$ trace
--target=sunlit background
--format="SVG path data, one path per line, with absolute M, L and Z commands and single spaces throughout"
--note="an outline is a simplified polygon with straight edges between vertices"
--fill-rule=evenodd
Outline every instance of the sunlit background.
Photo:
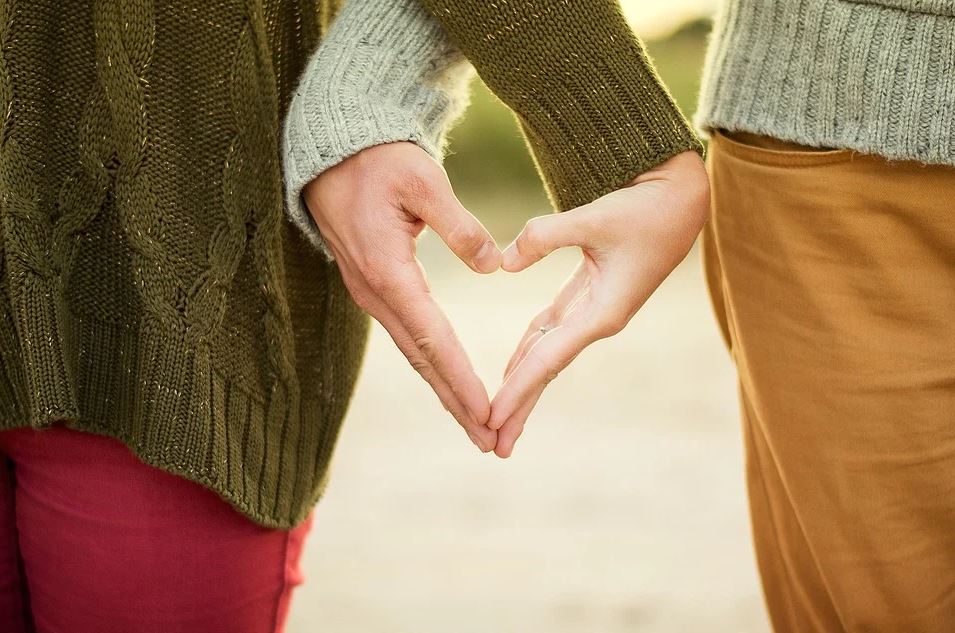
M 716 10 L 717 0 L 622 0 L 621 4 L 634 29 L 645 39 L 661 38 L 666 36 L 687 22 L 712 14 Z
M 531 419 L 512 459 L 505 461 L 478 453 L 378 326 L 374 331 L 359 387 L 336 454 L 329 490 L 319 506 L 304 560 L 306 582 L 294 597 L 289 633 L 584 633 L 718 631 L 745 633 L 768 632 L 749 538 L 733 371 L 714 324 L 703 283 L 698 252 L 694 251 L 619 337 L 593 345 L 551 385 Z M 431 235 L 426 236 L 420 250 L 436 296 L 446 310 L 482 378 L 493 393 L 507 359 L 531 317 L 550 300 L 580 255 L 562 251 L 520 275 L 474 276 Z M 547 202 L 509 113 L 478 85 L 467 119 L 456 129 L 448 169 L 460 197 L 504 246 L 528 218 L 548 211 Z M 630 1 L 624 3 L 636 29 L 645 36 L 658 68 L 687 114 L 693 112 L 708 24 L 709 0 Z

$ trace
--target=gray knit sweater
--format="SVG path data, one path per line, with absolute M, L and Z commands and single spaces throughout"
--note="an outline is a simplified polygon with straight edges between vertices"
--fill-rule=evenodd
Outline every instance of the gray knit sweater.
M 313 54 L 292 99 L 284 124 L 284 168 L 287 215 L 329 259 L 333 258 L 301 197 L 303 187 L 313 178 L 363 149 L 388 142 L 405 141 L 415 142 L 437 160 L 442 160 L 446 132 L 467 105 L 469 80 L 474 75 L 473 67 L 451 42 L 443 28 L 416 0 L 347 0 L 318 50 Z
M 716 128 L 754 132 L 809 145 L 848 148 L 896 159 L 911 159 L 927 163 L 955 165 L 955 0 L 726 0 L 718 17 L 707 60 L 697 124 L 704 132 Z

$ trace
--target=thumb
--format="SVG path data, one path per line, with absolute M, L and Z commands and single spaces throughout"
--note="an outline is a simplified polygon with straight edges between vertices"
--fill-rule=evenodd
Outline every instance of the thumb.
M 588 238 L 586 225 L 587 211 L 584 206 L 561 213 L 535 217 L 529 220 L 519 235 L 503 252 L 503 269 L 509 272 L 518 272 L 541 260 L 555 250 L 569 246 L 585 246 Z
M 418 187 L 413 198 L 404 205 L 407 211 L 419 218 L 438 234 L 455 255 L 476 272 L 489 273 L 499 270 L 501 262 L 501 252 L 491 235 L 481 222 L 468 211 L 457 198 L 446 176 L 442 178 L 436 178 L 426 187 Z

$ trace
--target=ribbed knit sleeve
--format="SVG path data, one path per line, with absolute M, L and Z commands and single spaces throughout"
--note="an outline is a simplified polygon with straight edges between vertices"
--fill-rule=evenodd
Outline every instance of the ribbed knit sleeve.
M 284 168 L 286 191 L 286 206 L 289 217 L 329 259 L 333 258 L 301 197 L 303 187 L 316 176 L 363 149 L 388 142 L 413 141 L 438 160 L 442 160 L 446 131 L 467 105 L 467 86 L 474 71 L 438 22 L 415 0 L 347 0 L 318 50 L 312 56 L 294 94 L 284 125 Z
M 616 0 L 421 0 L 441 22 L 493 92 L 516 113 L 554 203 L 561 211 L 581 205 L 609 192 L 678 153 L 691 149 L 702 153 L 702 147 L 652 67 L 645 51 L 625 20 Z

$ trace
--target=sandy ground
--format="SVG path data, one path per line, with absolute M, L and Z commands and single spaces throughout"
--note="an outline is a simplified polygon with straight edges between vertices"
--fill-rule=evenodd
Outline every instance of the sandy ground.
M 528 633 L 582 633 L 720 631 L 743 633 L 768 631 L 749 538 L 732 367 L 719 339 L 703 286 L 698 253 L 694 252 L 621 335 L 593 346 L 550 386 L 510 461 L 478 453 L 395 348 L 385 332 L 376 326 L 359 388 L 337 452 L 329 491 L 319 506 L 304 560 L 306 582 L 294 597 L 289 633 L 472 633 L 492 631 Z M 428 235 L 421 250 L 434 288 L 490 391 L 496 389 L 501 371 L 528 320 L 547 302 L 577 259 L 574 252 L 560 253 L 519 277 L 500 273 L 483 279 L 470 274 Z

